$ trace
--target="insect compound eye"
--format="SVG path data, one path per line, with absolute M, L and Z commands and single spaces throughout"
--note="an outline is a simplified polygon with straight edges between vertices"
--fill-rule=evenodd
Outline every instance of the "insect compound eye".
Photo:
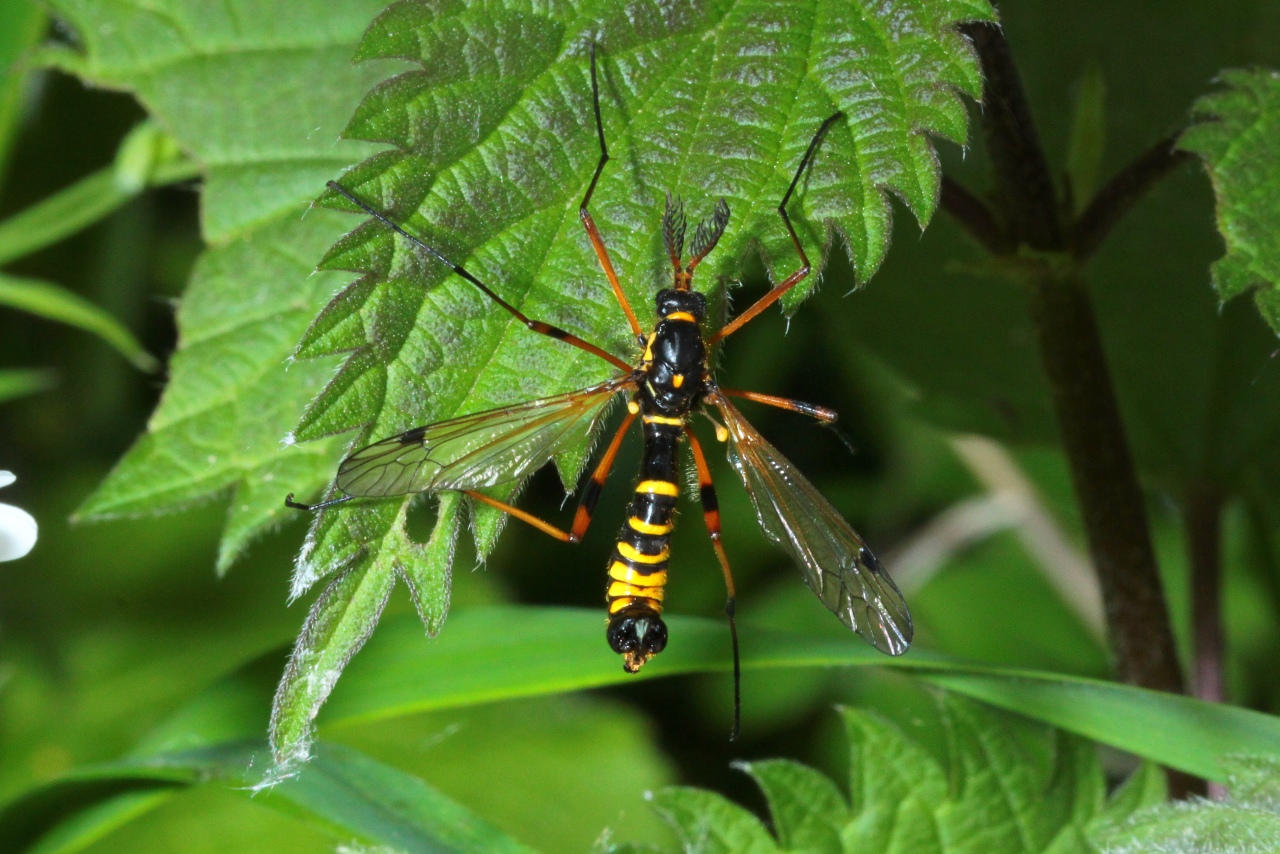
M 667 643 L 667 628 L 661 618 L 651 610 L 640 614 L 630 613 L 621 613 L 612 617 L 607 631 L 607 635 L 610 646 L 615 652 L 624 656 L 624 669 L 632 673 L 637 672 L 649 658 L 663 651 Z

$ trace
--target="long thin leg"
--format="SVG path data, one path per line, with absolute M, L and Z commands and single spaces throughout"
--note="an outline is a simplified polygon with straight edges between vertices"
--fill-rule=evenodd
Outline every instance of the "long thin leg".
M 707 343 L 712 344 L 732 334 L 775 302 L 785 293 L 810 274 L 810 263 L 788 215 L 786 207 L 799 181 L 821 140 L 832 125 L 843 117 L 843 113 L 837 112 L 824 121 L 809 145 L 802 159 L 790 185 L 778 207 L 779 212 L 790 235 L 794 246 L 802 261 L 801 267 L 776 286 L 754 304 L 709 338 Z
M 510 504 L 501 501 L 474 490 L 463 490 L 462 493 L 473 499 L 504 512 L 563 542 L 576 542 L 569 533 L 537 517 Z
M 558 327 L 540 321 L 532 320 L 499 296 L 472 274 L 420 239 L 392 221 L 382 213 L 360 199 L 335 181 L 329 181 L 327 186 L 345 197 L 387 227 L 447 266 L 455 273 L 473 284 L 532 331 L 557 339 L 593 354 L 628 372 L 634 367 L 602 349 Z
M 838 419 L 838 413 L 831 409 L 791 399 L 754 392 L 721 387 L 720 392 L 728 396 L 737 397 L 759 403 L 810 416 L 826 424 L 834 424 Z
M 340 497 L 309 505 L 294 501 L 294 493 L 289 493 L 286 497 L 285 502 L 285 506 L 289 508 L 304 511 L 314 511 L 323 509 L 350 501 L 354 497 L 345 495 Z
M 590 524 L 595 507 L 612 468 L 625 435 L 635 419 L 635 413 L 628 412 L 584 489 L 574 519 L 570 534 L 571 542 L 578 542 L 585 534 Z
M 838 415 L 834 410 L 791 399 L 742 390 L 719 388 L 720 392 L 728 396 L 732 396 L 810 416 L 819 421 L 820 425 L 832 432 L 851 454 L 857 455 L 857 450 L 850 438 L 836 426 Z M 721 434 L 718 429 L 716 437 L 720 438 Z
M 686 425 L 684 429 L 690 444 L 699 480 L 699 492 L 707 528 L 725 579 L 727 594 L 725 612 L 729 622 L 732 644 L 734 683 L 734 717 L 730 741 L 737 740 L 740 728 L 741 696 L 740 686 L 741 674 L 738 636 L 736 628 L 736 590 L 728 560 L 721 541 L 720 517 L 717 500 L 709 469 L 701 447 L 692 429 Z
M 594 175 L 581 203 L 579 213 L 585 229 L 603 270 L 620 305 L 627 317 L 629 323 L 638 340 L 643 343 L 645 337 L 642 329 L 623 291 L 600 232 L 588 210 L 589 204 L 605 165 L 610 160 L 602 124 L 597 74 L 596 47 L 593 42 L 590 50 L 591 76 L 594 114 L 601 153 Z
M 615 461 L 621 444 L 628 429 L 634 421 L 635 415 L 629 412 L 616 433 L 587 485 L 579 502 L 572 528 L 567 532 L 523 510 L 474 490 L 463 490 L 465 495 L 506 513 L 561 541 L 573 544 L 578 543 L 588 530 L 594 509 L 604 485 Z

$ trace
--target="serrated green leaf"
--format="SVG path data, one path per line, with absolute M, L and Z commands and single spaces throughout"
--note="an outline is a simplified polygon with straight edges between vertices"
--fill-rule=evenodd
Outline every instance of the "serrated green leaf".
M 754 763 L 746 768 L 765 791 L 780 849 L 816 853 L 951 854 L 990 852 L 1044 852 L 1090 854 L 1095 851 L 1085 832 L 1103 808 L 1105 781 L 1093 744 L 962 699 L 944 694 L 939 709 L 950 747 L 946 762 L 940 762 L 899 728 L 876 713 L 847 709 L 843 712 L 850 739 L 852 811 L 831 781 L 816 771 L 788 762 Z M 758 839 L 756 818 L 709 792 L 671 788 L 656 798 L 660 810 L 681 832 L 689 851 L 745 850 L 748 843 L 769 851 L 768 842 Z
M 385 73 L 385 68 L 354 67 L 349 63 L 357 38 L 382 5 L 381 0 L 266 2 L 228 6 L 167 0 L 146 6 L 79 0 L 58 0 L 55 10 L 72 24 L 84 46 L 84 55 L 51 54 L 62 66 L 93 81 L 132 90 L 164 128 L 205 168 L 202 231 L 207 241 L 217 244 L 280 218 L 297 218 L 301 207 L 316 196 L 332 173 L 375 151 L 372 145 L 334 141 L 362 93 Z M 282 291 L 295 283 L 280 283 Z
M 1139 813 L 1123 824 L 1102 835 L 1100 842 L 1106 854 L 1136 854 L 1148 852 L 1164 852 L 1168 854 L 1250 854 L 1274 851 L 1280 836 L 1280 756 L 1236 756 L 1229 760 L 1228 799 L 1223 801 L 1199 799 L 1158 806 Z
M 213 247 L 202 257 L 179 312 L 179 344 L 166 393 L 144 436 L 81 511 L 83 516 L 104 517 L 162 512 L 222 493 L 232 493 L 233 503 L 219 556 L 219 568 L 225 570 L 257 534 L 284 519 L 283 496 L 290 491 L 312 491 L 331 477 L 337 443 L 281 448 L 303 408 L 333 367 L 321 361 L 293 364 L 288 359 L 308 322 L 340 286 L 332 273 L 313 276 L 315 261 L 347 224 L 338 216 L 306 207 L 335 172 L 376 150 L 373 145 L 334 141 L 361 96 L 386 70 L 351 66 L 350 58 L 361 31 L 381 6 L 380 0 L 268 2 L 230 6 L 169 0 L 147 5 L 68 0 L 54 5 L 77 34 L 85 51 L 50 50 L 45 58 L 98 84 L 134 91 L 159 125 L 204 168 L 202 231 Z M 117 167 L 125 171 L 134 158 L 125 150 Z
M 923 854 L 943 851 L 943 841 L 933 815 L 933 807 L 947 799 L 949 786 L 945 770 L 919 745 L 906 738 L 900 729 L 879 714 L 845 708 L 843 716 L 850 749 L 850 791 L 855 813 L 847 834 L 853 842 L 850 849 L 853 854 L 860 852 L 919 852 Z
M 277 523 L 290 512 L 281 503 L 285 493 L 324 481 L 332 448 L 318 445 L 281 449 L 290 422 L 332 368 L 323 361 L 288 364 L 293 338 L 305 328 L 311 312 L 334 288 L 333 274 L 312 275 L 305 250 L 322 246 L 338 232 L 333 214 L 316 210 L 304 220 L 282 219 L 252 235 L 206 251 L 200 258 L 177 316 L 182 338 L 170 366 L 170 384 L 144 435 L 79 511 L 83 518 L 105 518 L 153 513 L 178 507 L 230 489 L 235 489 L 229 522 L 220 548 L 219 567 L 224 570 L 264 525 Z
M 1220 76 L 1227 89 L 1201 98 L 1192 111 L 1202 121 L 1184 133 L 1178 145 L 1203 157 L 1215 188 L 1219 229 L 1227 246 L 1227 255 L 1213 265 L 1214 283 L 1224 301 L 1252 289 L 1258 308 L 1274 330 L 1280 332 L 1280 121 L 1280 73 L 1259 68 L 1253 71 L 1231 70 Z
M 526 315 L 567 329 L 629 360 L 637 349 L 578 220 L 577 209 L 599 155 L 592 109 L 588 44 L 598 44 L 605 132 L 613 159 L 597 189 L 593 209 L 631 305 L 648 323 L 653 295 L 671 273 L 661 248 L 659 223 L 666 191 L 681 192 L 695 221 L 723 194 L 734 213 L 731 227 L 699 277 L 710 292 L 740 267 L 749 248 L 760 247 L 776 280 L 799 265 L 775 209 L 818 126 L 839 109 L 848 117 L 832 128 L 790 208 L 810 257 L 820 264 L 835 230 L 844 236 L 861 281 L 880 265 L 888 243 L 889 193 L 899 195 L 923 225 L 936 208 L 939 168 L 925 132 L 962 140 L 966 123 L 959 92 L 976 93 L 980 82 L 969 46 L 952 28 L 962 20 L 993 15 L 986 3 L 899 2 L 883 5 L 812 0 L 791 4 L 710 2 L 641 12 L 605 2 L 531 9 L 522 3 L 393 5 L 370 27 L 357 52 L 360 58 L 408 59 L 418 67 L 378 86 L 358 109 L 345 134 L 394 145 L 346 173 L 341 183 L 480 277 Z M 363 274 L 324 310 L 299 344 L 299 356 L 351 352 L 345 365 L 307 410 L 294 436 L 303 441 L 357 429 L 362 442 L 453 416 L 584 387 L 617 373 L 607 362 L 531 333 L 472 286 L 374 221 L 367 222 L 336 243 L 322 266 Z M 397 518 L 370 504 L 345 505 L 318 515 L 295 582 L 295 591 L 333 574 L 352 559 L 377 562 L 379 549 L 403 540 L 381 526 Z M 567 488 L 576 481 L 594 437 L 590 430 L 556 462 Z M 486 555 L 502 519 L 487 508 L 477 515 L 479 553 Z M 816 275 L 787 297 L 789 311 L 812 289 Z M 357 209 L 332 192 L 323 201 L 344 211 Z M 368 519 L 333 523 L 334 515 Z
M 780 854 L 781 850 L 757 817 L 717 793 L 693 788 L 671 787 L 656 793 L 652 800 L 653 807 L 677 831 L 685 854 Z
M 1050 766 L 1047 774 L 1037 767 L 1034 757 L 1013 738 L 998 714 L 970 702 L 948 698 L 947 709 L 955 753 L 950 774 L 958 781 L 958 793 L 937 813 L 946 852 L 1006 851 L 1011 852 L 1092 852 L 1083 832 L 1102 804 L 1105 785 L 1094 747 L 1086 741 L 1055 731 L 1050 733 Z
M 841 839 L 841 829 L 850 821 L 849 808 L 835 784 L 824 775 L 802 764 L 785 760 L 769 760 L 761 762 L 742 763 L 739 767 L 754 779 L 766 796 L 777 840 L 785 850 L 795 850 L 823 854 L 846 854 Z
M 846 834 L 852 851 L 917 852 L 1044 851 L 1091 852 L 1084 836 L 1085 828 L 1101 806 L 1106 785 L 1092 744 L 1043 727 L 1036 731 L 1033 741 L 1048 758 L 1047 767 L 1015 737 L 1015 719 L 956 697 L 946 697 L 941 716 L 951 749 L 946 768 L 893 724 L 873 713 L 844 710 L 852 753 L 851 768 L 857 815 Z
M 350 539 L 365 543 L 364 549 L 345 557 L 346 568 L 324 591 L 313 606 L 282 679 L 271 712 L 271 745 L 281 773 L 290 773 L 309 757 L 315 716 L 328 697 L 344 667 L 373 632 L 397 577 L 404 579 L 428 635 L 438 632 L 448 608 L 449 571 L 458 529 L 460 502 L 455 494 L 441 497 L 436 526 L 427 544 L 420 546 L 409 540 L 402 523 L 406 505 L 384 505 L 382 512 L 401 516 L 379 526 L 386 536 L 398 538 L 395 544 L 381 544 L 357 532 Z M 358 523 L 370 517 L 329 514 L 326 524 Z M 364 560 L 363 550 L 374 551 L 373 561 Z M 310 539 L 303 553 L 313 547 Z
M 379 572 L 377 565 L 355 564 L 332 581 L 313 605 L 286 668 L 272 708 L 270 738 L 279 776 L 296 774 L 299 766 L 310 759 L 314 718 L 332 690 L 345 665 L 368 639 L 390 595 L 396 575 L 388 571 Z

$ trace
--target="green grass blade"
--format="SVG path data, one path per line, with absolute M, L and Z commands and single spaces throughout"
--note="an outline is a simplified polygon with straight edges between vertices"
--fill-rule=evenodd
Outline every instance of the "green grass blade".
M 48 15 L 42 4 L 36 0 L 8 0 L 0 6 L 0 180 L 3 177 L 24 101 L 30 86 L 30 78 L 24 72 L 24 54 L 35 46 L 48 26 Z
M 0 266 L 54 244 L 101 220 L 149 186 L 156 186 L 194 178 L 200 173 L 197 165 L 185 158 L 171 139 L 149 124 L 143 124 L 131 132 L 122 143 L 114 165 L 100 170 L 0 223 Z
M 52 371 L 43 369 L 9 369 L 0 371 L 0 403 L 49 389 L 56 383 L 55 375 Z
M 620 684 L 633 680 L 699 672 L 729 672 L 731 664 L 727 629 L 719 621 L 672 615 L 668 620 L 672 639 L 666 651 L 635 677 L 624 674 L 606 644 L 600 615 L 595 610 L 501 607 L 458 611 L 438 638 L 428 643 L 413 618 L 389 618 L 350 666 L 318 719 L 321 728 L 342 722 L 365 721 L 451 706 Z M 1244 709 L 1092 679 L 980 665 L 918 650 L 897 658 L 885 657 L 853 637 L 838 640 L 745 627 L 741 628 L 743 669 L 877 666 L 911 672 L 947 688 L 1184 771 L 1216 780 L 1226 779 L 1222 756 L 1233 753 L 1280 753 L 1280 718 Z
M 597 610 L 512 607 L 461 609 L 437 639 L 426 640 L 419 619 L 411 613 L 387 619 L 351 665 L 318 719 L 322 728 L 506 699 L 544 695 L 696 672 L 728 672 L 731 667 L 727 631 L 721 621 L 670 615 L 671 644 L 636 677 L 624 674 L 604 641 L 602 622 Z M 877 666 L 897 669 L 960 693 L 1167 765 L 1216 780 L 1225 780 L 1231 768 L 1222 759 L 1231 754 L 1280 754 L 1280 719 L 1256 712 L 1092 679 L 979 665 L 917 650 L 898 658 L 884 657 L 855 638 L 831 639 L 743 626 L 743 667 L 750 670 Z M 28 793 L 0 811 L 0 850 L 23 851 L 35 839 L 31 827 L 46 829 L 89 808 L 101 811 L 98 822 L 116 821 L 130 806 L 106 807 L 113 799 L 158 786 L 191 784 L 197 778 L 195 760 L 172 757 L 217 755 L 228 750 L 241 764 L 218 760 L 223 771 L 234 765 L 236 786 L 256 783 L 244 773 L 249 757 L 237 739 L 253 737 L 266 717 L 275 658 L 254 661 L 192 701 L 156 739 L 155 748 L 182 743 L 182 728 L 198 739 L 219 739 L 212 754 L 164 754 L 81 771 Z M 299 780 L 321 767 L 331 748 L 320 746 L 317 761 L 305 767 Z M 74 838 L 92 839 L 94 827 L 81 817 Z M 217 728 L 208 730 L 209 709 L 219 709 Z M 267 768 L 265 752 L 255 768 Z M 291 781 L 272 791 L 289 792 Z M 78 848 L 51 848 L 63 854 Z
M 121 827 L 142 816 L 164 803 L 177 789 L 171 785 L 154 786 L 144 781 L 137 781 L 135 790 L 120 793 L 92 805 L 55 826 L 28 850 L 28 854 L 71 854 L 84 849 Z
M 98 336 L 126 357 L 139 369 L 150 372 L 158 369 L 159 364 L 155 358 L 146 352 L 131 332 L 107 312 L 76 294 L 60 286 L 45 281 L 0 274 L 0 305 L 30 313 L 49 320 L 73 326 Z
M 357 842 L 405 852 L 465 854 L 530 854 L 530 850 L 479 819 L 417 778 L 373 760 L 353 749 L 325 744 L 305 772 L 267 789 L 259 788 L 261 769 L 269 766 L 264 745 L 256 742 L 234 742 L 194 751 L 165 754 L 142 760 L 89 767 L 19 798 L 0 809 L 0 851 L 34 854 L 72 854 L 108 833 L 117 826 L 155 806 L 179 787 L 214 782 L 228 787 L 266 807 L 310 821 L 344 842 Z M 59 824 L 60 816 L 73 816 Z

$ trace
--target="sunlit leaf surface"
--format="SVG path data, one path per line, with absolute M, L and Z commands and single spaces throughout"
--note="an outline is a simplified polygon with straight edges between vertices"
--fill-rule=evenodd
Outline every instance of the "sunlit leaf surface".
M 741 266 L 749 246 L 761 248 L 776 279 L 800 266 L 775 210 L 815 130 L 837 110 L 847 116 L 829 132 L 791 207 L 811 259 L 822 259 L 834 228 L 843 235 L 859 279 L 868 279 L 885 257 L 890 225 L 889 194 L 897 195 L 923 225 L 935 210 L 940 170 L 926 133 L 962 140 L 967 122 L 959 93 L 976 94 L 979 82 L 969 46 L 952 28 L 959 21 L 992 15 L 986 3 L 898 2 L 882 5 L 811 0 L 800 3 L 591 4 L 530 9 L 523 4 L 394 4 L 369 29 L 357 52 L 361 58 L 405 59 L 418 66 L 376 88 L 357 111 L 345 134 L 392 145 L 343 176 L 342 184 L 463 265 L 529 316 L 567 329 L 631 362 L 638 349 L 581 228 L 577 209 L 599 156 L 591 102 L 589 45 L 598 45 L 604 128 L 612 157 L 592 207 L 630 302 L 646 325 L 653 318 L 652 297 L 669 272 L 658 228 L 666 192 L 680 193 L 695 222 L 723 195 L 733 214 L 726 236 L 699 273 L 702 289 L 714 291 Z M 470 285 L 378 224 L 368 221 L 335 245 L 323 266 L 365 274 L 334 299 L 303 338 L 298 356 L 351 353 L 340 371 L 307 410 L 293 438 L 300 441 L 357 430 L 355 445 L 447 418 L 593 385 L 617 372 L 603 360 L 531 333 Z M 295 593 L 354 565 L 410 563 L 392 530 L 400 518 L 384 502 L 325 510 L 314 523 L 295 578 Z M 557 459 L 566 486 L 573 484 L 591 440 L 589 430 Z M 477 546 L 485 555 L 501 522 L 490 513 L 477 513 Z M 816 275 L 788 299 L 789 309 L 812 290 Z M 349 202 L 331 194 L 326 203 L 355 212 Z M 295 754 L 294 745 L 279 742 L 281 756 Z

